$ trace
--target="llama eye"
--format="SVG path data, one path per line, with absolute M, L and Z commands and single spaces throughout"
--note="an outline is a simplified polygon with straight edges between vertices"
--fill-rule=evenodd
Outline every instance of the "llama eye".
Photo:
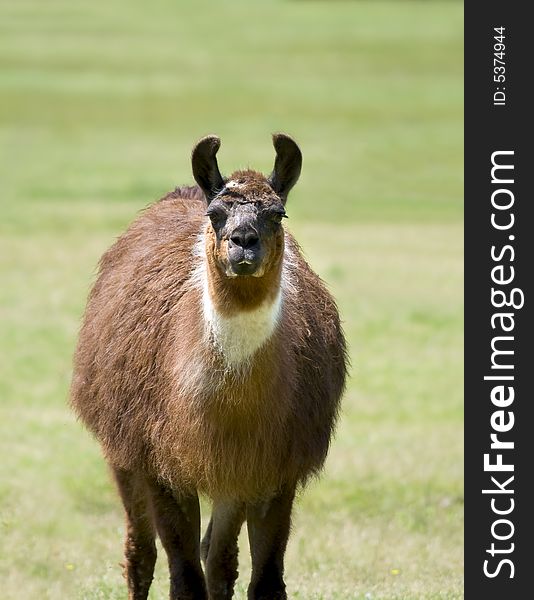
M 285 212 L 272 212 L 270 216 L 271 220 L 278 224 L 280 224 L 281 223 L 283 218 L 287 218 L 287 216 Z
M 205 213 L 210 219 L 213 226 L 218 226 L 222 224 L 226 219 L 226 214 L 219 210 L 209 210 Z

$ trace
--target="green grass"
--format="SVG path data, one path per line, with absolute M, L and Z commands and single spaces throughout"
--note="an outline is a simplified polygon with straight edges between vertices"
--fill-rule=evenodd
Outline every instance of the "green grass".
M 223 139 L 219 162 L 223 171 L 250 165 L 268 172 L 272 165 L 271 131 L 286 131 L 298 138 L 304 153 L 304 172 L 288 203 L 289 223 L 311 262 L 338 298 L 353 362 L 342 417 L 323 476 L 300 497 L 286 560 L 289 597 L 318 600 L 374 599 L 460 599 L 463 595 L 462 302 L 462 4 L 453 2 L 195 2 L 110 0 L 106 2 L 7 0 L 0 7 L 0 109 L 1 229 L 0 344 L 0 571 L 3 598 L 119 599 L 127 597 L 120 570 L 123 529 L 122 511 L 96 444 L 65 406 L 76 334 L 98 257 L 141 208 L 177 184 L 191 183 L 189 156 L 193 143 L 205 133 L 218 133 Z M 167 571 L 161 552 L 151 600 L 167 598 Z M 238 598 L 244 598 L 250 566 L 243 533 Z

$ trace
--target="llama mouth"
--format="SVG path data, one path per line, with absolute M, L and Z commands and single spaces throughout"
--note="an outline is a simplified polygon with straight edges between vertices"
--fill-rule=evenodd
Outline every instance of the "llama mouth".
M 245 276 L 250 276 L 255 274 L 258 270 L 258 266 L 256 262 L 244 259 L 238 262 L 231 263 L 229 271 L 230 276 L 236 277 Z

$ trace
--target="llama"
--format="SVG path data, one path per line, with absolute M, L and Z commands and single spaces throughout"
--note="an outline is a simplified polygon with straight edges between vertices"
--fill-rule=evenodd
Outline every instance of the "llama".
M 347 352 L 335 302 L 302 256 L 296 241 L 282 225 L 288 193 L 300 175 L 302 160 L 300 149 L 288 135 L 274 134 L 275 166 L 269 178 L 253 170 L 239 170 L 224 179 L 215 158 L 221 142 L 215 135 L 202 138 L 192 151 L 192 171 L 198 186 L 177 188 L 146 209 L 101 258 L 98 277 L 90 294 L 75 355 L 71 399 L 74 410 L 99 441 L 116 482 L 126 512 L 125 575 L 130 600 L 146 600 L 156 560 L 155 536 L 159 535 L 170 565 L 170 600 L 225 600 L 232 597 L 237 573 L 237 538 L 243 523 L 247 522 L 253 574 L 248 588 L 248 600 L 286 599 L 283 563 L 295 493 L 320 471 L 328 450 L 345 381 Z M 201 543 L 198 493 L 207 496 L 213 503 L 212 516 Z

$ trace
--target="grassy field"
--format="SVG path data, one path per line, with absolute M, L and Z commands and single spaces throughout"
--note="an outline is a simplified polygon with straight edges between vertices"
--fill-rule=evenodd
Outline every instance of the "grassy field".
M 0 174 L 2 185 L 0 318 L 0 585 L 2 599 L 118 599 L 127 597 L 121 575 L 123 515 L 96 443 L 73 418 L 66 405 L 73 348 L 85 300 L 99 256 L 141 208 L 176 185 L 192 182 L 189 161 L 191 145 L 205 133 L 218 133 L 223 141 L 219 163 L 223 172 L 249 165 L 268 172 L 273 162 L 270 132 L 287 131 L 299 140 L 305 159 L 302 177 L 288 204 L 289 223 L 311 262 L 338 298 L 350 347 L 352 370 L 338 432 L 323 476 L 299 500 L 287 556 L 287 583 L 290 597 L 309 600 L 456 599 L 463 597 L 462 272 L 462 4 L 454 2 L 194 2 L 109 0 L 105 2 L 4 0 L 0 8 Z M 151 600 L 167 598 L 167 570 L 161 551 Z M 243 533 L 238 598 L 244 598 L 250 562 Z

